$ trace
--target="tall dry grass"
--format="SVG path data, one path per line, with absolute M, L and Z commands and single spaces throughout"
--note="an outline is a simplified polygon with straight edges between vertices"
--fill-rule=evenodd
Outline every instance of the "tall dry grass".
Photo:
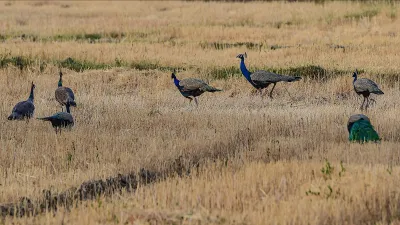
M 213 86 L 224 89 L 223 93 L 203 94 L 198 109 L 182 97 L 173 85 L 169 71 L 151 70 L 136 70 L 123 67 L 79 72 L 65 69 L 64 83 L 76 92 L 78 107 L 71 109 L 77 123 L 72 131 L 56 135 L 50 125 L 41 121 L 9 122 L 6 118 L 15 103 L 28 97 L 30 81 L 34 81 L 37 87 L 35 92 L 36 116 L 49 115 L 60 109 L 53 97 L 58 78 L 56 65 L 49 64 L 41 73 L 37 62 L 22 71 L 10 65 L 0 70 L 0 87 L 3 92 L 3 99 L 0 104 L 0 175 L 0 203 L 12 202 L 23 196 L 38 197 L 44 189 L 61 191 L 91 179 L 99 179 L 144 168 L 155 171 L 167 171 L 174 167 L 177 158 L 181 158 L 184 168 L 200 167 L 184 179 L 172 176 L 154 185 L 141 187 L 134 193 L 124 193 L 81 204 L 69 211 L 62 210 L 54 216 L 50 213 L 33 218 L 5 218 L 6 223 L 56 223 L 62 221 L 75 224 L 108 223 L 244 223 L 253 224 L 276 223 L 395 223 L 397 219 L 399 152 L 398 79 L 387 79 L 376 74 L 395 74 L 399 71 L 397 21 L 398 5 L 370 4 L 336 2 L 319 5 L 308 3 L 248 3 L 126 2 L 45 2 L 10 2 L 1 7 L 1 28 L 7 31 L 0 47 L 4 54 L 29 56 L 36 60 L 62 60 L 68 57 L 100 63 L 113 63 L 116 58 L 129 62 L 146 61 L 188 69 L 177 73 L 179 78 L 196 77 L 208 79 Z M 216 79 L 206 71 L 210 68 L 238 67 L 237 53 L 248 51 L 247 64 L 251 67 L 283 68 L 302 65 L 319 65 L 328 69 L 350 71 L 357 67 L 366 71 L 362 76 L 375 79 L 386 94 L 376 97 L 376 103 L 367 113 L 383 140 L 380 144 L 352 144 L 347 141 L 346 121 L 351 114 L 358 113 L 362 99 L 353 92 L 351 73 L 322 81 L 305 78 L 300 82 L 276 85 L 273 99 L 261 99 L 239 73 L 225 79 Z M 45 38 L 60 35 L 68 36 L 83 33 L 109 33 L 116 31 L 126 34 L 118 43 L 90 43 L 85 40 L 50 40 Z M 229 43 L 242 42 L 265 43 L 261 50 L 238 47 L 223 49 L 203 48 L 201 44 L 214 42 Z M 335 167 L 333 177 L 326 179 L 320 171 L 326 159 Z M 356 14 L 377 9 L 377 15 L 357 19 Z M 36 41 L 20 38 L 21 33 L 39 36 Z M 346 169 L 343 176 L 338 176 L 341 160 Z M 331 44 L 345 45 L 345 50 L 330 48 Z M 271 51 L 270 45 L 291 46 Z M 328 198 L 329 186 L 335 191 Z M 308 190 L 321 193 L 305 195 Z

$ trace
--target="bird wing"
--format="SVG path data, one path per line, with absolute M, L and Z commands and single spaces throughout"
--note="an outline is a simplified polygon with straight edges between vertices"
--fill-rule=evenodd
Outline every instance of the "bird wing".
M 69 99 L 69 95 L 67 89 L 66 91 L 65 87 L 58 87 L 55 92 L 55 96 L 57 101 L 61 104 L 65 104 L 67 103 Z
M 357 79 L 354 83 L 354 87 L 356 91 L 361 92 L 368 91 L 372 93 L 373 92 L 377 92 L 381 91 L 378 86 L 375 82 L 369 79 L 365 78 L 359 78 L 361 79 Z
M 187 79 L 182 79 L 179 83 L 179 84 L 182 88 L 181 91 L 191 91 L 199 89 L 207 85 L 205 82 L 199 79 L 193 78 L 185 78 Z
M 72 100 L 75 100 L 75 97 L 73 92 L 72 89 L 68 88 L 69 87 L 64 87 L 69 96 Z
M 353 124 L 357 121 L 362 119 L 370 122 L 370 120 L 366 115 L 362 114 L 355 114 L 351 116 L 350 115 L 347 125 L 348 130 L 349 134 L 351 132 L 351 128 Z
M 52 117 L 56 119 L 66 121 L 73 122 L 73 117 L 70 113 L 64 112 L 57 112 L 59 113 L 55 113 Z
M 379 141 L 380 139 L 378 134 L 375 130 L 374 128 L 369 121 L 362 119 L 361 119 L 353 123 L 349 136 L 349 140 L 351 141 L 362 142 L 360 143 L 371 141 Z
M 255 72 L 250 75 L 252 81 L 257 84 L 275 83 L 281 81 L 282 81 L 283 76 L 278 74 L 267 71 L 261 70 Z
M 14 107 L 12 111 L 13 113 L 17 113 L 23 115 L 33 114 L 35 108 L 33 103 L 29 101 L 22 101 L 18 103 L 14 106 Z

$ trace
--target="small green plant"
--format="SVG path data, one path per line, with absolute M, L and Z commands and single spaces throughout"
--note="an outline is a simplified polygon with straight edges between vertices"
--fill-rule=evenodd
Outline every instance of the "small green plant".
M 329 191 L 329 192 L 326 197 L 327 199 L 331 197 L 333 192 L 333 188 L 329 185 L 327 187 Z
M 334 168 L 326 158 L 325 160 L 325 164 L 323 168 L 322 167 L 321 171 L 323 175 L 325 180 L 330 179 L 331 179 L 331 175 L 333 174 Z
M 345 171 L 346 171 L 346 169 L 343 165 L 343 161 L 340 162 L 341 171 L 339 173 L 339 177 L 342 177 L 343 176 Z
M 310 188 L 307 192 L 306 190 L 306 195 L 309 196 L 310 195 L 319 196 L 320 194 L 320 192 L 314 191 L 313 192 Z
M 393 170 L 392 165 L 389 165 L 387 169 L 386 170 L 390 176 L 391 175 L 392 175 Z

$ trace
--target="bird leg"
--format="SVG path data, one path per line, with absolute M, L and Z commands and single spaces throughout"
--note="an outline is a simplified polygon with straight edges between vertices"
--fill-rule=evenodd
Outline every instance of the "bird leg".
M 366 102 L 365 111 L 369 106 L 369 97 L 365 99 L 368 101 Z
M 198 102 L 197 97 L 194 97 L 194 100 L 196 104 L 196 106 L 198 106 Z
M 360 110 L 363 110 L 363 107 L 366 99 L 365 96 L 361 105 Z
M 189 105 L 193 99 L 189 97 L 184 97 L 188 99 L 189 99 Z
M 258 90 L 260 93 L 261 98 L 263 98 L 263 93 L 261 88 L 258 89 Z
M 272 98 L 272 93 L 276 85 L 276 83 L 274 83 L 269 95 L 269 96 L 272 100 L 273 96 Z

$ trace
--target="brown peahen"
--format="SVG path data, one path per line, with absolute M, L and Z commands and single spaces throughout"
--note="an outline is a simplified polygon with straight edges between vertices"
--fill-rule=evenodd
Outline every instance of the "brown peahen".
M 63 74 L 60 68 L 59 74 L 59 78 L 58 87 L 55 92 L 55 97 L 57 101 L 61 104 L 62 110 L 63 112 L 63 106 L 66 106 L 68 103 L 68 105 L 76 107 L 75 97 L 73 92 L 70 88 L 66 87 L 63 86 L 62 82 L 62 78 Z
M 223 91 L 221 90 L 213 87 L 209 85 L 205 82 L 199 79 L 193 78 L 188 78 L 180 80 L 179 81 L 176 77 L 175 72 L 173 72 L 171 76 L 172 79 L 174 79 L 174 83 L 175 85 L 183 96 L 191 101 L 194 100 L 190 97 L 193 97 L 195 101 L 196 105 L 198 105 L 197 96 L 199 96 L 205 92 L 214 92 Z
M 367 109 L 369 105 L 369 97 L 371 93 L 379 95 L 384 94 L 379 88 L 377 84 L 373 81 L 369 79 L 365 78 L 363 78 L 357 79 L 358 75 L 358 73 L 357 68 L 353 74 L 354 80 L 353 79 L 353 84 L 355 92 L 359 95 L 363 95 L 364 99 L 361 105 L 360 109 L 363 110 L 364 103 L 366 102 L 364 109 Z

